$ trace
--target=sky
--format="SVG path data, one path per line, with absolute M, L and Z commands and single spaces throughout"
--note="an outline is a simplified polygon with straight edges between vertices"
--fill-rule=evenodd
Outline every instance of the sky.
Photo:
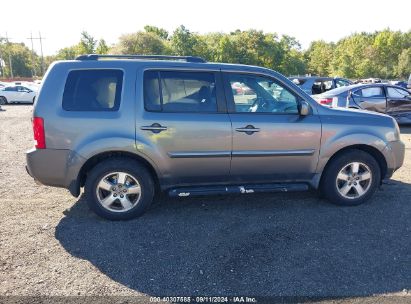
M 153 25 L 164 28 L 170 32 L 183 23 L 190 31 L 199 33 L 218 32 L 229 32 L 238 29 L 243 30 L 254 29 L 294 36 L 306 49 L 313 40 L 336 41 L 355 32 L 372 32 L 385 29 L 411 31 L 411 0 L 388 1 L 352 0 L 337 1 L 329 0 L 283 0 L 279 1 L 257 0 L 252 1 L 210 0 L 203 1 L 175 0 L 147 0 L 143 1 L 133 0 L 100 1 L 92 0 L 35 1 L 29 0 L 19 0 L 17 10 L 15 2 L 9 1 L 1 4 L 0 37 L 7 34 L 11 42 L 23 42 L 31 48 L 30 35 L 34 37 L 43 36 L 43 50 L 45 55 L 55 54 L 58 49 L 76 44 L 80 39 L 80 33 L 85 30 L 97 39 L 103 38 L 110 44 L 116 43 L 120 35 L 143 30 L 144 25 Z M 39 40 L 34 40 L 34 50 L 40 54 Z

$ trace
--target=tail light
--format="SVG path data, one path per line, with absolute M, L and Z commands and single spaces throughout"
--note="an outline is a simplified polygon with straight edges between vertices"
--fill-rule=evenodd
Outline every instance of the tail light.
M 44 122 L 43 118 L 39 117 L 35 117 L 32 119 L 33 131 L 34 135 L 35 147 L 38 149 L 45 149 L 46 147 L 45 134 L 44 126 Z
M 329 105 L 333 102 L 333 98 L 322 98 L 317 101 L 321 104 L 323 104 Z

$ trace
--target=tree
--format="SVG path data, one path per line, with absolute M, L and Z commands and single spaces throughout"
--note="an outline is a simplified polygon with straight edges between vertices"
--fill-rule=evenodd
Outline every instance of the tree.
M 171 46 L 172 50 L 175 55 L 186 56 L 194 55 L 195 53 L 195 47 L 198 42 L 197 37 L 197 36 L 192 33 L 183 25 L 181 25 L 174 31 L 172 36 L 171 39 Z
M 58 50 L 56 57 L 57 60 L 72 60 L 76 58 L 79 54 L 79 49 L 78 51 L 77 45 L 69 47 L 68 47 Z
M 160 38 L 166 40 L 168 39 L 169 34 L 165 29 L 156 27 L 157 26 L 146 25 L 144 28 L 144 30 L 148 33 L 152 33 L 156 35 Z
M 387 78 L 391 78 L 396 76 L 397 65 L 399 56 L 404 48 L 406 42 L 402 33 L 398 31 L 394 32 L 387 29 L 383 31 L 376 34 L 373 45 L 375 52 L 376 56 L 374 64 L 375 64 L 379 75 L 379 77 Z
M 3 72 L 4 76 L 11 77 L 13 73 L 13 77 L 31 77 L 35 72 L 39 70 L 40 62 L 38 55 L 36 53 L 32 53 L 30 49 L 22 43 L 7 43 L 3 44 L 0 44 L 0 54 L 2 55 L 5 66 L 3 68 Z M 12 67 L 12 74 L 10 67 L 10 60 Z
M 398 57 L 398 59 L 397 76 L 401 78 L 408 78 L 411 73 L 411 48 L 407 48 L 407 49 L 402 50 L 401 54 Z
M 95 51 L 96 54 L 107 54 L 109 52 L 109 48 L 106 43 L 104 39 L 100 39 Z
M 308 72 L 313 74 L 318 75 L 324 76 L 331 75 L 331 63 L 334 55 L 334 51 L 335 45 L 332 43 L 328 43 L 322 40 L 317 41 L 313 41 L 310 45 L 308 49 L 305 54 L 307 65 Z
M 84 31 L 81 33 L 81 37 L 80 42 L 78 46 L 78 52 L 81 54 L 91 54 L 95 53 L 97 42 L 97 40 L 85 31 Z
M 155 34 L 151 32 L 137 32 L 135 33 L 128 34 L 120 36 L 119 42 L 110 50 L 114 53 L 119 54 L 163 54 L 168 53 L 168 50 L 164 40 Z

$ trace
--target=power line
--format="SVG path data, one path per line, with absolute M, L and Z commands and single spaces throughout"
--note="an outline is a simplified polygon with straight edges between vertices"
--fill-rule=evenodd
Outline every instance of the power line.
M 26 39 L 32 40 L 31 41 L 31 53 L 32 69 L 32 75 L 33 77 L 36 76 L 36 72 L 34 58 L 34 49 L 33 38 L 34 40 L 32 33 L 30 33 L 30 37 Z
M 39 36 L 37 37 L 33 37 L 31 33 L 31 37 L 26 39 L 30 39 L 32 42 L 32 46 L 33 44 L 33 40 L 39 40 L 40 44 L 41 56 L 41 75 L 45 74 L 44 73 L 44 60 L 43 49 L 43 45 L 42 41 L 46 38 L 41 36 L 41 32 L 39 32 Z

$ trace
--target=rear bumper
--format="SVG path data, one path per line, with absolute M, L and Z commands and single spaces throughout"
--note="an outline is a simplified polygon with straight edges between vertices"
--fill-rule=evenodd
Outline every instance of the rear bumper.
M 385 148 L 384 147 L 383 153 L 387 162 L 387 171 L 386 178 L 390 178 L 396 170 L 400 168 L 403 164 L 405 155 L 405 144 L 401 141 L 396 141 L 394 142 L 389 142 Z
M 78 182 L 77 178 L 80 170 L 85 161 L 86 160 L 74 152 L 70 150 L 46 149 L 36 149 L 34 148 L 26 152 L 26 169 L 29 175 L 38 183 L 45 185 L 65 188 L 69 190 L 74 196 L 78 196 L 79 190 Z

